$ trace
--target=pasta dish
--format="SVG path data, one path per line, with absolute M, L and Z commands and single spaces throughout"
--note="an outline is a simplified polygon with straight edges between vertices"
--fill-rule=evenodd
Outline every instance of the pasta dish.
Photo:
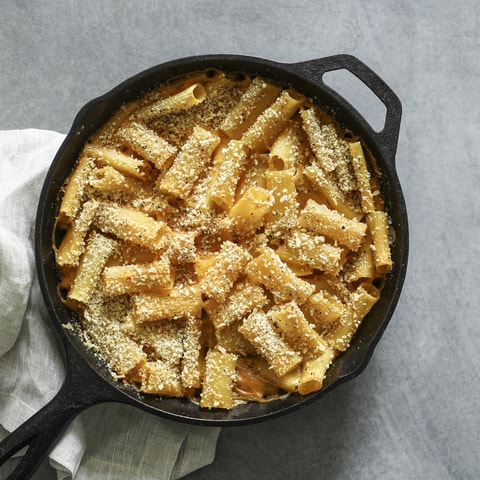
M 85 144 L 61 192 L 54 246 L 62 296 L 67 306 L 79 315 L 79 332 L 86 345 L 94 349 L 107 364 L 114 377 L 146 394 L 191 398 L 203 408 L 229 409 L 239 402 L 271 400 L 294 391 L 304 396 L 320 389 L 333 358 L 345 351 L 363 319 L 380 297 L 383 279 L 392 266 L 388 216 L 382 200 L 374 160 L 357 135 L 341 128 L 330 115 L 294 89 L 257 76 L 210 70 L 167 82 L 122 107 Z

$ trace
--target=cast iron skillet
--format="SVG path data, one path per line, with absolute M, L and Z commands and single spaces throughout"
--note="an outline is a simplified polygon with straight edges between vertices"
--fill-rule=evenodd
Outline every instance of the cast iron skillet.
M 45 181 L 39 202 L 36 223 L 36 261 L 40 285 L 53 324 L 63 343 L 67 370 L 65 381 L 59 392 L 45 407 L 6 438 L 0 445 L 0 465 L 23 447 L 29 447 L 22 461 L 9 478 L 30 478 L 63 432 L 76 415 L 90 406 L 104 402 L 120 402 L 138 407 L 148 412 L 177 421 L 208 426 L 230 426 L 250 424 L 270 419 L 301 408 L 320 398 L 335 387 L 359 374 L 366 366 L 395 309 L 406 273 L 408 249 L 408 231 L 406 207 L 395 168 L 395 158 L 401 118 L 401 104 L 394 92 L 369 68 L 356 58 L 348 55 L 340 55 L 293 64 L 283 64 L 259 58 L 229 55 L 206 55 L 174 60 L 149 69 L 127 80 L 104 95 L 92 101 L 82 108 L 54 159 Z M 293 393 L 283 399 L 265 403 L 250 403 L 238 406 L 229 411 L 213 410 L 202 410 L 195 404 L 185 399 L 163 398 L 141 394 L 115 380 L 106 368 L 72 331 L 61 326 L 77 320 L 62 302 L 57 290 L 58 281 L 52 244 L 52 238 L 60 188 L 73 166 L 81 147 L 90 135 L 100 127 L 121 104 L 131 101 L 155 86 L 173 77 L 210 68 L 259 75 L 290 85 L 316 102 L 328 111 L 345 127 L 360 135 L 374 156 L 382 172 L 381 189 L 396 234 L 393 249 L 393 268 L 386 279 L 381 298 L 361 325 L 348 350 L 338 357 L 328 371 L 322 390 L 304 397 Z M 372 91 L 386 107 L 385 126 L 377 133 L 350 104 L 323 81 L 323 74 L 344 68 L 352 73 Z

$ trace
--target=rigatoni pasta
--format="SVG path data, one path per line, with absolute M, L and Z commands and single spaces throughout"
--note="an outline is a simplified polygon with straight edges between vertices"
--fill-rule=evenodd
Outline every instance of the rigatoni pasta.
M 357 136 L 345 136 L 339 125 L 309 99 L 292 89 L 260 77 L 239 76 L 219 71 L 198 72 L 159 87 L 122 107 L 86 144 L 81 151 L 75 168 L 66 181 L 58 213 L 54 248 L 60 279 L 59 285 L 67 305 L 78 313 L 79 335 L 104 359 L 114 377 L 146 394 L 190 398 L 202 408 L 229 409 L 242 402 L 271 400 L 293 392 L 305 395 L 321 390 L 331 362 L 348 347 L 359 326 L 380 297 L 382 280 L 392 267 L 388 213 L 384 210 L 370 156 Z

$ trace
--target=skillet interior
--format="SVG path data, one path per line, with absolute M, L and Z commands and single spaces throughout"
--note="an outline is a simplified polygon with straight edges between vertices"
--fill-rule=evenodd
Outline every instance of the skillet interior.
M 391 140 L 381 140 L 356 111 L 332 91 L 320 80 L 296 65 L 280 64 L 261 59 L 239 56 L 213 55 L 182 59 L 154 67 L 131 78 L 101 97 L 91 101 L 78 114 L 70 131 L 55 158 L 45 181 L 40 200 L 37 218 L 36 256 L 41 288 L 54 325 L 61 336 L 67 350 L 75 352 L 69 358 L 82 358 L 86 363 L 85 368 L 91 368 L 96 371 L 100 382 L 108 382 L 116 392 L 112 399 L 126 402 L 156 414 L 186 422 L 208 425 L 235 425 L 258 422 L 297 409 L 319 398 L 342 382 L 360 373 L 368 362 L 375 346 L 390 320 L 399 297 L 405 274 L 408 249 L 408 237 L 406 211 L 402 192 L 395 172 L 394 157 L 398 132 L 394 132 Z M 348 350 L 338 357 L 328 371 L 322 390 L 303 397 L 293 393 L 283 399 L 265 403 L 251 403 L 237 406 L 230 411 L 201 409 L 188 399 L 163 398 L 142 394 L 116 381 L 99 358 L 87 348 L 73 331 L 65 329 L 62 325 L 76 322 L 74 315 L 65 307 L 57 290 L 58 278 L 52 246 L 52 238 L 57 211 L 59 191 L 73 167 L 79 152 L 88 137 L 104 123 L 119 106 L 140 96 L 148 90 L 171 78 L 209 68 L 255 74 L 291 85 L 300 92 L 312 98 L 330 113 L 344 126 L 361 136 L 375 158 L 382 173 L 381 188 L 386 207 L 391 217 L 396 239 L 392 251 L 393 267 L 386 279 L 380 299 L 362 323 Z

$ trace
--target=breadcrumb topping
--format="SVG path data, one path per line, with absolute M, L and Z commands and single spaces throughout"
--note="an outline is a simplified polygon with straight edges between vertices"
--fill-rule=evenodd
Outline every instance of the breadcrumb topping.
M 87 141 L 65 186 L 57 220 L 54 250 L 61 279 L 59 286 L 67 305 L 80 315 L 79 332 L 86 346 L 95 350 L 116 378 L 146 394 L 191 398 L 203 408 L 231 409 L 240 401 L 268 401 L 294 391 L 307 394 L 320 389 L 331 361 L 349 346 L 359 326 L 380 296 L 380 282 L 392 266 L 390 253 L 391 227 L 379 192 L 378 170 L 370 169 L 371 157 L 358 137 L 346 138 L 337 122 L 300 93 L 264 78 L 208 70 L 167 82 L 122 107 Z

